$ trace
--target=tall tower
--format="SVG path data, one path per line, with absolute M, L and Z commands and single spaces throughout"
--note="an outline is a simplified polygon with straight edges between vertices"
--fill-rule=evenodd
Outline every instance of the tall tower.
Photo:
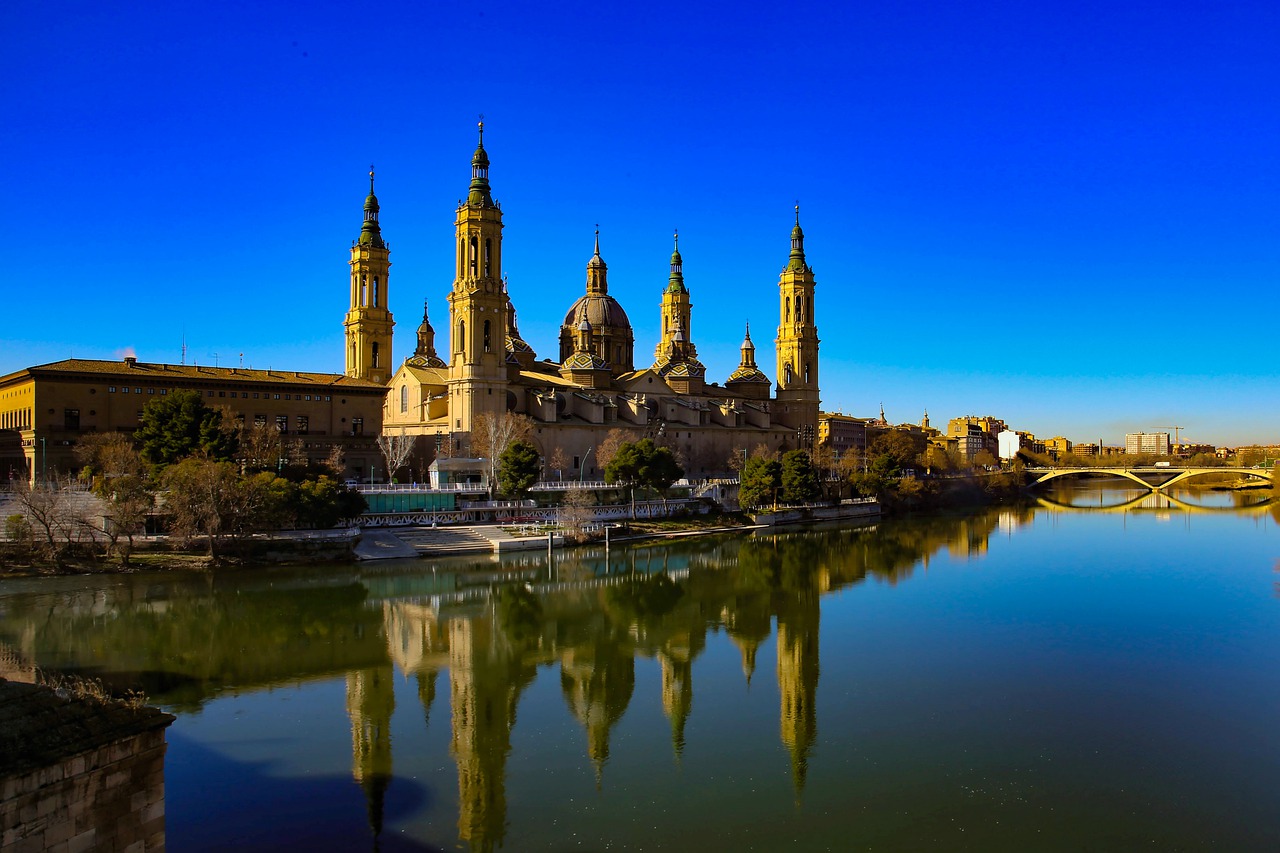
M 796 205 L 796 223 L 792 231 L 789 262 L 780 275 L 780 323 L 776 340 L 777 364 L 777 404 L 773 413 L 774 420 L 797 431 L 798 444 L 802 447 L 810 447 L 816 437 L 820 402 L 819 397 L 818 362 L 819 340 L 817 334 L 814 294 L 816 286 L 812 269 L 806 263 L 803 244 L 803 233 L 799 220 L 799 205 Z
M 344 322 L 346 346 L 345 375 L 385 384 L 392 374 L 392 341 L 394 322 L 388 307 L 389 248 L 382 239 L 379 222 L 379 204 L 374 191 L 374 170 L 370 166 L 370 191 L 364 206 L 364 219 L 359 238 L 352 243 L 350 264 L 351 273 L 350 307 Z
M 479 142 L 472 159 L 472 177 L 466 201 L 458 207 L 455 221 L 456 239 L 456 276 L 448 299 L 450 307 L 450 415 L 454 431 L 471 432 L 474 416 L 484 413 L 498 415 L 506 411 L 507 373 L 506 365 L 507 299 L 501 268 L 502 210 L 492 199 L 488 177 L 489 161 L 483 145 L 483 125 L 479 123 Z
M 696 357 L 696 348 L 691 342 L 691 302 L 689 292 L 684 282 L 682 270 L 682 258 L 678 249 L 678 231 L 674 236 L 675 245 L 671 260 L 671 270 L 668 283 L 663 293 L 661 304 L 661 338 L 655 349 L 655 367 L 660 367 L 670 360 Z M 679 340 L 678 330 L 683 331 L 683 340 Z

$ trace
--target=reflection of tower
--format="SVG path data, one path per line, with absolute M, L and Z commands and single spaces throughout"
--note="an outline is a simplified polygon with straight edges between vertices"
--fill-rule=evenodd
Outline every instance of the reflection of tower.
M 690 651 L 687 643 L 672 642 L 667 644 L 659 654 L 661 664 L 663 708 L 671 724 L 673 745 L 677 758 L 682 755 L 684 743 L 684 732 L 686 721 L 690 713 L 693 699 L 692 671 Z
M 381 832 L 384 794 L 391 778 L 392 760 L 390 723 L 395 704 L 392 669 L 390 665 L 350 672 L 347 676 L 347 709 L 352 729 L 353 777 L 365 792 L 370 824 L 376 838 Z
M 506 827 L 505 768 L 519 695 L 533 679 L 534 668 L 504 658 L 493 640 L 488 619 L 451 619 L 448 624 L 452 721 L 452 750 L 458 767 L 459 791 L 459 837 L 470 844 L 472 850 L 490 850 L 503 845 Z
M 737 597 L 732 605 L 726 605 L 721 614 L 721 620 L 725 625 L 728 634 L 739 650 L 742 658 L 742 670 L 749 688 L 756 666 L 756 655 L 759 645 L 769 636 L 771 628 L 771 616 L 768 605 L 768 598 L 764 596 L 756 597 Z
M 801 589 L 786 596 L 779 606 L 777 621 L 778 680 L 781 702 L 780 718 L 781 740 L 791 753 L 793 780 L 798 796 L 802 793 L 807 773 L 807 757 L 816 737 L 816 691 L 819 675 L 819 625 L 820 611 L 819 596 L 816 590 Z
M 598 784 L 609 755 L 609 740 L 612 727 L 627 709 L 635 684 L 634 658 L 630 652 L 605 643 L 594 645 L 565 652 L 561 662 L 561 681 L 563 693 L 573 715 L 587 729 L 589 757 L 595 769 Z

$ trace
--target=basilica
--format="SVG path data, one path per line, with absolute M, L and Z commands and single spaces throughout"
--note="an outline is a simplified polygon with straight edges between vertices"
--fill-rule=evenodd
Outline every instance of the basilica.
M 690 477 L 712 476 L 729 470 L 731 460 L 762 446 L 771 451 L 813 446 L 819 419 L 818 345 L 813 272 L 806 261 L 798 209 L 787 261 L 780 275 L 775 382 L 759 368 L 749 327 L 742 342 L 739 366 L 721 383 L 709 381 L 694 342 L 690 291 L 684 280 L 677 236 L 668 279 L 661 291 L 661 334 L 650 364 L 637 364 L 636 343 L 627 312 L 609 292 L 608 268 L 600 252 L 598 231 L 594 253 L 587 262 L 585 291 L 568 306 L 560 332 L 558 357 L 541 359 L 520 333 L 502 265 L 503 212 L 492 196 L 482 123 L 466 198 L 457 208 L 455 222 L 455 277 L 448 297 L 447 348 L 441 351 L 425 308 L 414 353 L 397 368 L 391 364 L 393 319 L 388 307 L 390 252 L 382 236 L 372 171 L 361 231 L 351 250 L 350 307 L 345 320 L 346 376 L 388 386 L 382 420 L 384 431 L 419 436 L 419 450 L 425 457 L 469 455 L 471 431 L 478 417 L 518 413 L 533 421 L 532 440 L 550 470 L 558 467 L 565 478 L 601 479 L 603 471 L 593 452 L 613 429 L 622 429 L 629 438 L 650 437 L 674 449 Z

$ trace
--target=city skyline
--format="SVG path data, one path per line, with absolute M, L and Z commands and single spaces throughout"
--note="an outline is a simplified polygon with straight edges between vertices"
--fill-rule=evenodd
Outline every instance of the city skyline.
M 28 310 L 9 315 L 0 373 L 70 357 L 179 362 L 237 365 L 341 372 L 350 242 L 358 234 L 370 160 L 377 166 L 383 232 L 391 248 L 390 307 L 397 320 L 394 363 L 411 354 L 424 298 L 442 334 L 453 265 L 452 209 L 466 187 L 478 113 L 484 113 L 494 195 L 505 211 L 504 262 L 522 333 L 541 357 L 554 357 L 563 312 L 581 293 L 597 223 L 611 290 L 631 316 L 639 354 L 658 342 L 658 308 L 676 228 L 693 305 L 691 336 L 711 380 L 723 381 L 737 363 L 744 324 L 751 321 L 760 363 L 772 380 L 778 281 L 797 199 L 816 278 L 823 409 L 902 422 L 990 413 L 1039 436 L 1121 445 L 1125 433 L 1179 429 L 1184 440 L 1228 445 L 1274 441 L 1280 381 L 1247 344 L 1268 331 L 1267 298 L 1280 279 L 1277 157 L 1280 10 L 1259 2 L 1205 12 L 1185 3 L 1155 13 L 1091 5 L 966 10 L 928 3 L 906 13 L 812 8 L 652 6 L 624 13 L 568 4 L 549 14 L 506 5 L 429 9 L 386 3 L 367 22 L 332 4 L 301 19 L 286 7 L 213 7 L 197 13 L 144 2 L 128 12 L 78 4 L 12 10 L 14 44 L 4 61 L 17 119 L 0 140 L 11 169 L 4 224 L 35 252 L 7 275 L 6 294 Z

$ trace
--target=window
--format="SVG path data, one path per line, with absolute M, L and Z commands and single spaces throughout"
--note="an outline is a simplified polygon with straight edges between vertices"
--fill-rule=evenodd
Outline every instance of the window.
M 219 391 L 218 393 L 218 397 L 222 398 L 226 396 L 226 392 L 224 391 Z
M 108 389 L 108 393 L 115 393 L 116 391 L 116 387 L 114 386 L 109 386 Z
M 331 401 L 331 396 L 327 395 L 324 396 L 324 401 L 328 402 Z
M 491 261 L 491 240 L 487 237 L 484 244 L 484 274 L 487 276 L 491 274 L 491 269 L 490 265 Z
M 154 395 L 156 389 L 152 388 L 148 388 L 147 390 L 147 394 L 150 395 Z
M 483 344 L 485 352 L 489 352 L 491 348 L 491 320 L 485 319 L 483 326 Z
M 785 321 L 790 323 L 791 315 L 791 301 L 788 295 L 785 299 Z
M 64 410 L 64 428 L 68 430 L 79 430 L 80 426 L 80 410 L 77 408 L 68 408 Z
M 160 395 L 163 396 L 167 395 L 167 389 L 160 389 Z
M 379 292 L 379 276 L 374 276 L 373 299 L 373 306 L 378 308 Z
M 380 366 L 379 361 L 379 346 L 377 342 L 373 342 L 371 346 L 372 363 L 372 367 L 377 368 Z
M 237 392 L 233 391 L 229 393 L 231 398 L 236 398 L 237 396 Z
M 353 417 L 351 421 L 352 435 L 357 435 L 355 436 L 363 435 L 363 418 L 357 417 Z
M 465 321 L 460 319 L 458 326 L 458 338 L 455 350 L 456 352 L 461 353 L 465 351 Z
M 367 275 L 362 274 L 360 283 L 359 304 L 363 306 L 367 305 Z
M 281 434 L 286 434 L 288 431 L 288 415 L 276 415 L 276 424 L 277 428 Z
M 289 394 L 285 394 L 284 397 L 285 400 L 289 400 L 291 399 L 291 395 Z
M 296 417 L 297 433 L 300 435 L 307 435 L 309 431 L 309 416 L 305 415 L 300 415 Z
M 142 388 L 138 387 L 134 387 L 134 392 L 138 394 L 142 394 Z
M 306 401 L 310 401 L 311 399 L 311 395 L 305 395 L 304 398 Z
M 254 426 L 259 428 L 267 426 L 267 417 L 265 414 L 257 413 L 254 416 Z
M 215 396 L 215 392 L 211 390 L 207 392 L 207 396 L 209 397 L 213 397 Z
M 253 399 L 259 399 L 259 392 L 254 392 L 253 395 Z
M 280 394 L 276 392 L 273 396 L 273 399 L 278 400 L 280 399 Z
M 477 272 L 477 238 L 473 236 L 470 239 L 470 246 L 469 267 L 471 275 L 475 276 Z
M 125 386 L 121 388 L 121 393 L 129 393 L 130 391 L 129 387 Z
M 402 385 L 400 389 L 400 413 L 407 413 L 408 407 L 408 386 Z

